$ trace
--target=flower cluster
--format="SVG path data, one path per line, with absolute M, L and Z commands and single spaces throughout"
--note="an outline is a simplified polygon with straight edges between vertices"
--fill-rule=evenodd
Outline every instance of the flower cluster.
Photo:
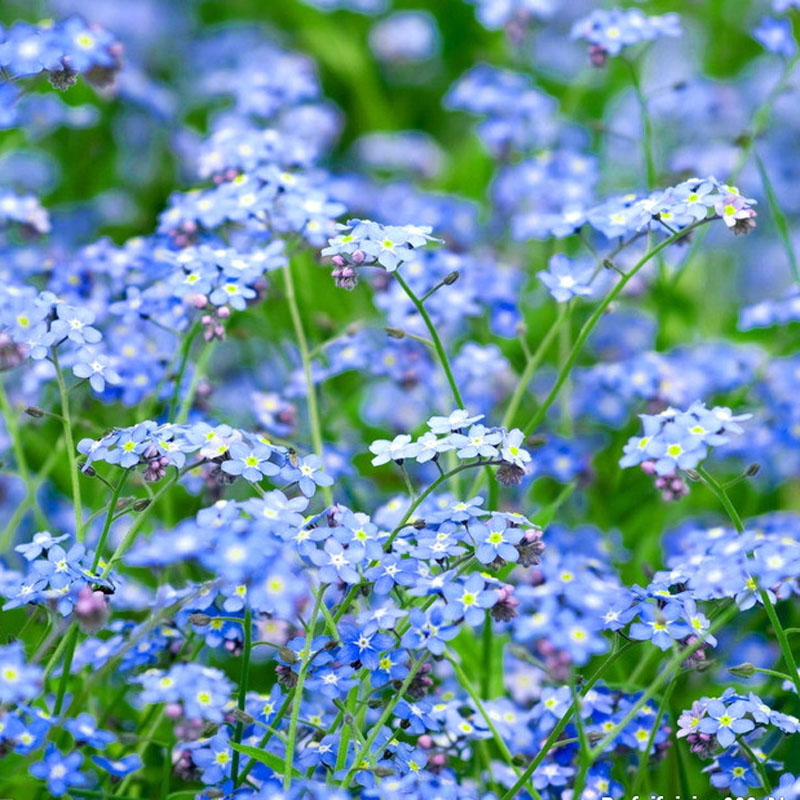
M 684 738 L 690 746 L 691 751 L 704 759 L 714 759 L 705 771 L 710 773 L 712 786 L 742 795 L 754 787 L 765 788 L 756 768 L 769 759 L 757 742 L 763 741 L 775 731 L 785 735 L 797 733 L 800 728 L 800 720 L 793 716 L 774 710 L 755 694 L 740 695 L 730 687 L 718 698 L 703 697 L 682 713 L 678 720 L 677 738 Z M 755 766 L 750 759 L 754 755 L 757 760 Z
M 698 400 L 684 411 L 668 408 L 656 415 L 641 414 L 644 431 L 643 436 L 631 437 L 625 447 L 624 455 L 620 462 L 622 467 L 640 466 L 650 469 L 661 477 L 675 474 L 679 470 L 692 470 L 709 455 L 709 448 L 728 443 L 730 434 L 739 434 L 743 430 L 738 423 L 751 418 L 750 414 L 734 415 L 728 407 L 716 406 L 710 409 Z
M 98 25 L 89 25 L 78 15 L 57 23 L 42 23 L 36 26 L 17 21 L 10 29 L 0 31 L 0 64 L 11 76 L 22 78 L 46 72 L 51 83 L 57 88 L 67 88 L 74 83 L 78 74 L 84 74 L 89 81 L 101 85 L 109 83 L 120 66 L 121 45 L 110 32 Z
M 532 456 L 523 446 L 524 435 L 520 429 L 488 428 L 480 424 L 483 414 L 471 416 L 465 409 L 457 409 L 445 417 L 435 416 L 430 418 L 427 423 L 430 430 L 415 440 L 408 434 L 397 435 L 393 440 L 378 439 L 368 447 L 373 454 L 372 465 L 377 466 L 393 461 L 400 463 L 407 459 L 415 459 L 418 463 L 437 462 L 442 453 L 454 452 L 459 460 L 475 460 L 499 464 L 498 480 L 508 485 L 520 483 Z
M 615 8 L 609 9 L 595 9 L 587 16 L 575 22 L 571 31 L 572 38 L 586 40 L 590 46 L 590 53 L 594 63 L 602 65 L 608 55 L 616 56 L 626 47 L 642 42 L 653 40 L 661 36 L 676 37 L 681 35 L 680 17 L 673 13 L 657 16 L 648 16 L 637 8 L 624 9 Z
M 321 256 L 330 256 L 335 268 L 332 273 L 338 287 L 352 289 L 357 283 L 356 267 L 365 266 L 379 266 L 390 272 L 394 272 L 401 265 L 416 258 L 416 250 L 434 240 L 429 226 L 386 226 L 371 221 L 354 219 L 338 227 L 343 232 L 329 240 L 329 244 L 321 252 Z

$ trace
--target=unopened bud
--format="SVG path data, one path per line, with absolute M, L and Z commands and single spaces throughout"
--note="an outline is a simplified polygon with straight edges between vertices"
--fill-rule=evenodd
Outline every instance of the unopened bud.
M 115 505 L 114 510 L 118 512 L 125 509 L 133 502 L 134 498 L 130 497 L 124 497 L 118 499 Z
M 388 777 L 394 774 L 394 772 L 391 768 L 385 767 L 377 767 L 374 771 L 375 777 Z
M 194 625 L 203 626 L 207 625 L 212 621 L 212 617 L 207 614 L 198 612 L 192 613 L 189 617 L 189 622 Z
M 44 416 L 45 412 L 41 409 L 37 407 L 32 406 L 28 406 L 25 410 L 26 414 L 34 418 L 40 418 Z
M 446 275 L 442 282 L 446 285 L 451 285 L 457 281 L 461 274 L 457 271 L 453 271 Z
M 426 528 L 426 523 L 424 519 L 417 519 L 412 523 L 412 527 L 417 530 L 422 530 Z
M 745 476 L 752 477 L 758 474 L 762 466 L 758 463 L 753 463 L 748 466 L 745 472 Z
M 354 724 L 355 720 L 354 716 L 352 714 L 348 713 L 346 714 L 345 714 L 343 718 L 344 724 L 349 725 L 350 725 Z
M 751 677 L 755 673 L 756 669 L 752 663 L 748 662 L 744 662 L 744 663 L 731 667 L 728 670 L 731 674 L 738 677 L 747 678 Z
M 95 477 L 97 473 L 92 466 L 88 466 L 80 470 L 83 474 L 88 477 Z
M 699 473 L 692 469 L 686 469 L 685 472 L 688 478 L 693 481 L 698 481 L 701 479 Z
M 148 498 L 143 498 L 133 503 L 132 507 L 134 511 L 139 512 L 144 511 L 151 504 L 151 500 Z
M 297 663 L 299 659 L 292 649 L 283 645 L 282 647 L 278 648 L 278 653 L 281 658 L 289 664 L 293 664 Z
M 237 722 L 241 722 L 245 725 L 250 725 L 254 723 L 254 718 L 249 714 L 245 711 L 239 708 L 235 708 L 231 713 L 231 717 Z
M 385 330 L 387 335 L 392 338 L 398 339 L 402 339 L 406 336 L 405 332 L 401 329 L 392 327 L 387 327 Z

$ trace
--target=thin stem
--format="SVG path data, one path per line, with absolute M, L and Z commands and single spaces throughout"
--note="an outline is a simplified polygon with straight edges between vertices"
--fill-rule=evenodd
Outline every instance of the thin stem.
M 658 180 L 653 149 L 653 130 L 652 119 L 649 112 L 648 102 L 643 90 L 638 72 L 634 64 L 623 58 L 630 71 L 632 83 L 640 109 L 642 121 L 642 137 L 641 141 L 646 170 L 647 185 L 649 189 L 655 188 Z
M 628 649 L 633 646 L 633 642 L 627 642 L 620 647 L 615 647 L 584 685 L 580 697 L 573 700 L 571 705 L 553 728 L 537 754 L 527 766 L 522 774 L 511 788 L 503 796 L 499 800 L 511 800 L 517 797 L 521 789 L 525 786 L 532 775 L 548 754 L 554 747 L 558 738 L 568 723 L 570 718 L 579 710 L 580 701 L 590 690 L 610 666 Z
M 308 668 L 311 662 L 311 651 L 316 621 L 319 613 L 320 606 L 323 601 L 324 586 L 320 586 L 318 592 L 307 630 L 305 644 L 300 654 L 301 664 L 293 694 L 294 698 L 288 732 L 283 781 L 285 790 L 290 789 L 293 767 L 297 728 L 304 684 Z
M 243 626 L 244 630 L 244 639 L 238 697 L 238 707 L 241 712 L 245 711 L 247 691 L 249 680 L 250 659 L 252 643 L 252 613 L 249 603 L 245 607 Z M 236 785 L 238 778 L 240 755 L 239 751 L 234 749 L 232 756 L 231 774 L 234 785 Z M 234 741 L 238 746 L 241 742 L 244 726 L 243 720 L 237 720 L 234 736 Z
M 759 596 L 778 640 L 782 655 L 798 694 L 800 694 L 800 677 L 795 656 L 768 592 L 763 588 L 759 588 Z M 724 488 L 702 467 L 697 467 L 696 471 L 711 491 L 716 495 L 740 535 L 744 532 L 744 525 L 735 507 Z
M 197 334 L 201 327 L 199 322 L 195 322 L 186 333 L 181 350 L 181 358 L 178 370 L 175 377 L 175 382 L 169 408 L 168 421 L 174 422 L 177 413 L 183 380 L 188 363 L 192 345 Z
M 306 387 L 306 396 L 311 437 L 315 453 L 321 460 L 323 457 L 323 445 L 320 419 L 316 393 L 316 387 L 313 381 L 310 353 L 297 301 L 296 293 L 291 268 L 291 262 L 287 261 L 283 269 L 287 299 L 296 339 L 301 357 Z M 322 487 L 323 496 L 327 505 L 331 505 L 333 501 L 330 487 Z
M 427 657 L 428 653 L 426 651 L 414 661 L 408 674 L 394 696 L 385 707 L 379 719 L 372 728 L 369 736 L 360 751 L 353 760 L 352 764 L 340 786 L 344 789 L 348 788 L 357 769 L 369 752 L 372 745 L 388 720 L 397 704 L 408 689 L 411 683 Z
M 484 467 L 503 464 L 501 460 L 493 461 L 482 461 L 472 462 L 460 465 L 440 476 L 434 481 L 421 493 L 412 502 L 403 517 L 400 521 L 387 540 L 384 549 L 388 548 L 394 540 L 402 528 L 407 524 L 414 512 L 424 500 L 442 484 L 457 474 L 467 469 L 479 467 Z
M 63 420 L 63 427 L 70 473 L 75 520 L 76 538 L 79 542 L 83 540 L 83 520 L 79 474 L 70 416 L 69 398 L 63 373 L 59 363 L 57 350 L 54 346 L 51 350 L 52 356 L 52 362 L 55 368 L 57 381 L 61 400 L 61 413 Z
M 755 768 L 762 783 L 762 789 L 769 789 L 772 785 L 764 764 L 757 756 L 746 742 L 740 735 L 737 739 L 737 743 L 744 751 Z
M 182 473 L 176 469 L 174 475 L 165 481 L 159 490 L 155 494 L 147 507 L 140 513 L 138 517 L 129 529 L 107 563 L 101 576 L 105 579 L 114 566 L 124 555 L 134 542 L 140 530 L 162 495 L 175 483 Z
M 58 717 L 62 708 L 68 682 L 79 630 L 77 624 L 73 624 L 65 638 L 66 642 L 62 672 L 59 682 L 55 704 L 53 708 L 53 715 Z
M 452 654 L 447 653 L 445 656 L 452 666 L 460 684 L 467 693 L 492 734 L 494 740 L 506 763 L 515 773 L 519 778 L 521 774 L 507 745 L 500 735 L 492 719 L 486 710 L 481 699 L 469 680 L 461 666 Z M 541 800 L 541 797 L 533 784 L 529 783 L 526 788 L 533 798 Z M 489 665 L 484 663 L 484 669 L 488 670 Z
M 693 223 L 675 234 L 665 239 L 659 244 L 648 251 L 636 264 L 615 286 L 598 305 L 595 310 L 583 325 L 567 358 L 559 371 L 554 385 L 546 399 L 524 428 L 526 435 L 531 433 L 542 421 L 569 376 L 586 341 L 608 307 L 621 293 L 627 284 L 648 262 L 671 244 L 683 238 L 698 227 L 714 218 Z
M 126 469 L 115 487 L 108 505 L 106 516 L 103 528 L 97 543 L 91 571 L 95 573 L 102 558 L 102 554 L 114 517 L 115 508 L 130 471 Z
M 415 294 L 398 270 L 393 273 L 395 278 L 411 301 L 422 318 L 430 334 L 433 345 L 450 387 L 454 399 L 458 408 L 464 408 L 464 402 L 457 385 L 444 347 L 437 331 L 423 303 Z
M 188 389 L 183 397 L 175 420 L 177 424 L 181 424 L 185 423 L 194 401 L 200 382 L 205 375 L 210 358 L 217 343 L 218 339 L 212 339 L 205 343 L 194 366 L 191 380 Z
M 642 707 L 655 695 L 684 661 L 705 644 L 706 638 L 734 617 L 739 611 L 737 605 L 733 604 L 714 621 L 705 635 L 699 636 L 693 643 L 677 653 L 670 660 L 662 672 L 655 678 L 637 701 L 614 727 L 593 749 L 590 754 L 592 764 L 616 738 L 639 712 Z

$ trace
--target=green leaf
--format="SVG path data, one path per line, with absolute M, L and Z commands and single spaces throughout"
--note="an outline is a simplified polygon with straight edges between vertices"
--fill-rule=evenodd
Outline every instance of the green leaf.
M 278 774 L 283 775 L 285 771 L 285 763 L 283 759 L 274 754 L 259 748 L 229 741 L 230 747 L 239 752 L 257 761 L 266 765 Z M 291 772 L 292 777 L 301 778 L 305 777 L 297 770 L 292 768 Z

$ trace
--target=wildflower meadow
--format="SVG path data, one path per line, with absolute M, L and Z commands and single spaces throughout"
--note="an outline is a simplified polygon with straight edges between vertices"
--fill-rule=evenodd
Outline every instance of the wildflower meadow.
M 207 0 L 3 0 L 0 20 L 0 798 L 96 800 L 597 800 L 800 796 L 800 0 Z

